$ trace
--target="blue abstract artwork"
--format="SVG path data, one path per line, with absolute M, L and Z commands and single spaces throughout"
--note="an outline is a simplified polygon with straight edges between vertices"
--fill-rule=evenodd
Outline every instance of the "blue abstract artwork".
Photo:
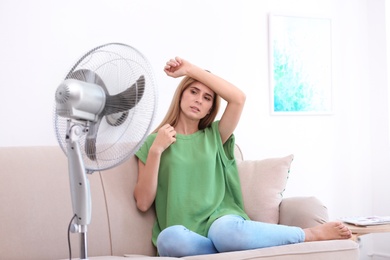
M 323 18 L 313 18 L 293 16 L 277 15 L 270 15 L 269 20 L 270 72 L 271 94 L 271 106 L 272 114 L 332 114 L 332 72 L 331 62 L 332 58 L 331 47 L 331 20 Z

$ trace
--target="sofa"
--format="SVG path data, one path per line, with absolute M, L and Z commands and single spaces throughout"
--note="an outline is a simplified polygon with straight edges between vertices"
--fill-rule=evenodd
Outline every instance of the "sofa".
M 73 215 L 70 194 L 67 158 L 59 146 L 44 146 L 40 147 L 0 147 L 1 180 L 0 185 L 0 259 L 13 260 L 38 260 L 69 259 L 70 255 L 77 260 L 80 256 L 80 234 L 68 233 L 68 226 Z M 133 196 L 133 190 L 137 177 L 137 159 L 133 156 L 118 166 L 105 171 L 88 174 L 91 188 L 92 204 L 92 220 L 88 228 L 88 259 L 127 259 L 136 260 L 156 258 L 156 251 L 151 242 L 151 232 L 155 217 L 153 208 L 144 213 L 137 210 Z M 245 208 L 251 218 L 255 220 L 305 227 L 309 227 L 328 221 L 327 208 L 315 197 L 297 197 L 283 198 L 283 192 L 286 187 L 293 156 L 288 156 L 258 160 L 243 160 L 241 149 L 236 145 L 235 153 L 242 186 Z M 252 250 L 186 257 L 184 259 L 198 260 L 203 259 L 215 260 L 230 259 L 317 259 L 341 259 L 346 260 L 359 258 L 358 244 L 351 240 L 330 240 L 332 241 L 310 242 Z M 71 248 L 70 254 L 68 245 L 68 235 Z M 159 259 L 172 259 L 164 256 Z

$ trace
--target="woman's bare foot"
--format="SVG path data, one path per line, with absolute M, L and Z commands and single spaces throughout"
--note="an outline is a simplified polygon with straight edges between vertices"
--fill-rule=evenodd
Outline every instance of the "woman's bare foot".
M 348 227 L 346 227 L 343 223 L 339 222 L 328 222 L 315 227 L 311 228 L 304 229 L 305 235 L 305 242 L 312 241 L 328 240 L 341 239 L 347 239 L 351 238 L 352 234 Z

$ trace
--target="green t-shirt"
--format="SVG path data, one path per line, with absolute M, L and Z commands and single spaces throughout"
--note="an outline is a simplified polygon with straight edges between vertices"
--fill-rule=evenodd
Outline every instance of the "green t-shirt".
M 250 219 L 244 211 L 240 182 L 236 163 L 234 157 L 234 134 L 223 145 L 218 128 L 219 121 L 215 121 L 210 127 L 189 135 L 176 134 L 176 142 L 166 149 L 161 156 L 158 179 L 158 186 L 155 201 L 155 206 L 157 218 L 153 228 L 153 235 L 152 240 L 155 245 L 157 237 L 162 230 L 173 225 L 181 225 L 201 235 L 206 236 L 213 221 L 224 215 L 231 214 L 240 215 L 246 219 Z M 148 152 L 157 134 L 153 132 L 146 140 L 136 155 L 142 162 L 146 162 Z

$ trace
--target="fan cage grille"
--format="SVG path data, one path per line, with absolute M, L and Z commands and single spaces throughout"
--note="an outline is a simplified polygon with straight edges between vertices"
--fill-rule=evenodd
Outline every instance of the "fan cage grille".
M 150 130 L 151 125 L 153 121 L 156 108 L 157 98 L 157 94 L 155 81 L 150 63 L 139 51 L 132 47 L 121 43 L 110 43 L 93 49 L 87 53 L 74 65 L 65 78 L 66 79 L 72 76 L 76 72 L 80 70 L 90 70 L 97 74 L 104 84 L 110 95 L 114 95 L 122 92 L 134 84 L 139 77 L 143 75 L 145 78 L 145 86 L 143 95 L 137 105 L 128 111 L 128 115 L 122 124 L 115 126 L 108 123 L 105 117 L 101 120 L 96 139 L 96 160 L 91 160 L 86 151 L 86 135 L 82 136 L 79 141 L 82 155 L 86 170 L 91 171 L 96 171 L 105 170 L 114 167 L 127 159 L 135 153 L 142 144 Z M 57 139 L 63 151 L 67 156 L 66 141 L 67 123 L 68 119 L 57 115 L 54 110 L 54 126 Z M 96 79 L 86 78 L 84 81 L 91 82 Z

